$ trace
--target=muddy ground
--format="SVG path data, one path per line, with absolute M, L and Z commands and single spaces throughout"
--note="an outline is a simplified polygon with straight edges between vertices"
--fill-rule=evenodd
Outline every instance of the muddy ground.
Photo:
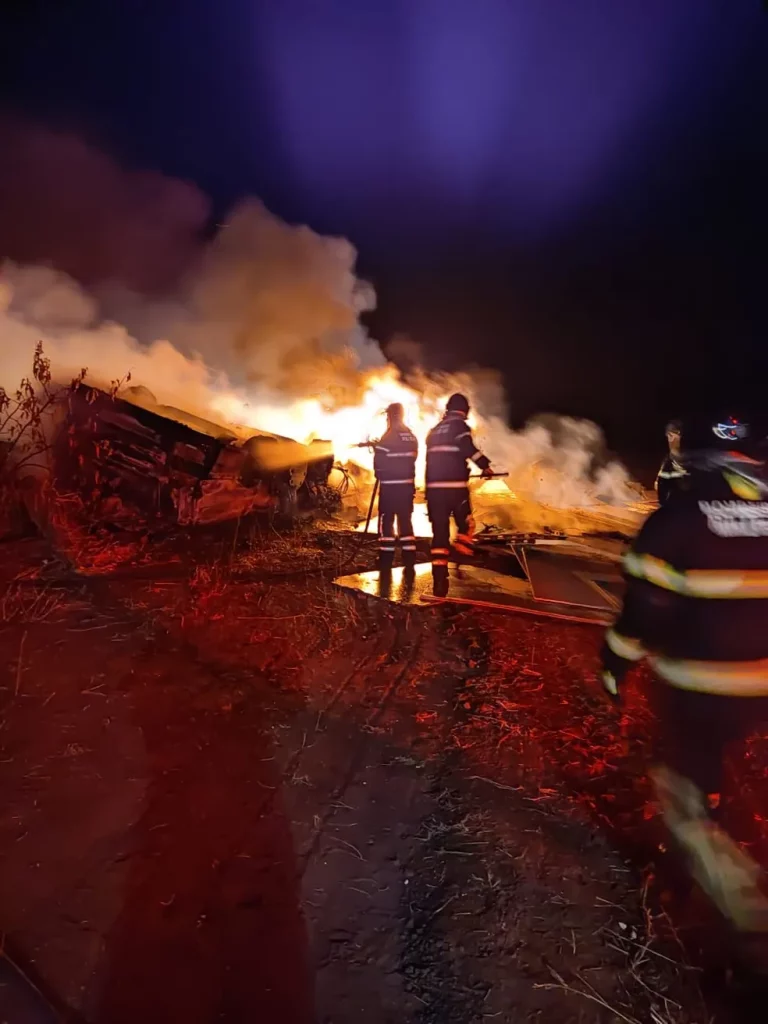
M 0 544 L 0 685 L 1 717 L 0 920 L 6 951 L 68 1019 L 96 1024 L 254 1022 L 289 1024 L 544 1022 L 706 1023 L 751 1020 L 748 995 L 726 973 L 728 937 L 696 891 L 680 887 L 645 778 L 653 726 L 642 677 L 632 683 L 619 712 L 604 701 L 595 680 L 599 630 L 506 614 L 446 607 L 400 608 L 334 587 L 333 570 L 371 566 L 372 551 L 347 533 L 306 526 L 294 533 L 214 531 L 175 539 L 75 534 L 56 553 L 36 539 Z M 747 788 L 753 807 L 765 806 L 764 750 L 752 745 Z M 11 1021 L 11 991 L 0 986 L 1 1018 Z

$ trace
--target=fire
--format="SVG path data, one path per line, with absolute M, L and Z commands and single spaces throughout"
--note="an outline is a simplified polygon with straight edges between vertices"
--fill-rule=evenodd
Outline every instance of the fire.
M 418 438 L 417 485 L 424 481 L 426 435 L 442 415 L 448 394 L 436 389 L 431 393 L 420 392 L 403 383 L 395 366 L 389 365 L 384 368 L 363 372 L 362 397 L 358 403 L 331 408 L 321 395 L 298 400 L 288 404 L 260 404 L 256 408 L 234 396 L 221 397 L 215 409 L 225 420 L 256 428 L 267 423 L 271 431 L 307 444 L 314 440 L 330 441 L 336 460 L 346 466 L 354 466 L 373 473 L 373 451 L 356 445 L 380 438 L 386 428 L 385 412 L 388 405 L 398 402 L 404 406 L 406 423 Z
M 252 404 L 231 393 L 217 397 L 214 409 L 222 419 L 256 429 L 267 425 L 270 431 L 307 444 L 315 440 L 329 441 L 337 461 L 350 471 L 355 483 L 346 500 L 365 513 L 373 481 L 373 451 L 359 444 L 380 438 L 386 427 L 385 410 L 392 402 L 403 404 L 407 424 L 416 435 L 420 446 L 416 470 L 417 491 L 414 523 L 418 535 L 430 535 L 423 488 L 427 434 L 443 414 L 448 396 L 457 389 L 467 394 L 473 406 L 480 406 L 482 413 L 469 416 L 476 442 L 491 458 L 495 468 L 509 472 L 509 478 L 474 482 L 472 486 L 473 511 L 478 528 L 488 524 L 525 532 L 552 529 L 578 534 L 591 529 L 635 532 L 650 509 L 641 490 L 635 490 L 621 464 L 611 461 L 592 474 L 590 470 L 591 452 L 601 436 L 598 426 L 585 421 L 559 420 L 562 436 L 558 444 L 545 426 L 533 424 L 516 435 L 498 416 L 484 416 L 470 380 L 465 377 L 432 379 L 424 376 L 414 385 L 404 382 L 394 365 L 361 372 L 355 401 L 335 402 L 332 395 L 320 394 L 294 400 L 256 401 Z

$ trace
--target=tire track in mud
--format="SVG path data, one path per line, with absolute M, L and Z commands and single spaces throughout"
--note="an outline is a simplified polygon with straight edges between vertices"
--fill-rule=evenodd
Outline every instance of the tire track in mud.
M 406 865 L 407 885 L 401 903 L 402 950 L 400 964 L 406 988 L 419 1002 L 415 1019 L 422 1024 L 469 1024 L 484 1017 L 483 1008 L 490 991 L 489 983 L 469 969 L 468 958 L 485 955 L 476 939 L 483 929 L 466 929 L 466 918 L 479 920 L 490 913 L 501 924 L 516 879 L 509 862 L 492 875 L 485 859 L 490 843 L 480 837 L 472 812 L 459 788 L 461 751 L 452 740 L 454 729 L 465 716 L 461 695 L 470 680 L 486 669 L 491 643 L 474 616 L 452 610 L 439 620 L 442 627 L 437 653 L 454 669 L 440 675 L 433 686 L 435 699 L 449 697 L 450 712 L 437 718 L 441 726 L 436 737 L 425 784 L 432 811 L 422 819 Z M 455 941 L 454 932 L 461 934 L 460 942 Z
M 376 706 L 360 727 L 363 733 L 363 738 L 351 755 L 346 768 L 339 781 L 327 798 L 328 808 L 323 815 L 316 816 L 314 828 L 304 849 L 299 856 L 302 875 L 306 870 L 309 862 L 316 853 L 329 823 L 332 819 L 340 802 L 353 782 L 363 763 L 371 741 L 371 736 L 395 695 L 399 687 L 417 661 L 421 646 L 418 639 L 412 647 L 405 661 L 390 681 Z M 342 693 L 350 684 L 373 660 L 373 655 L 361 660 L 357 669 L 353 671 L 336 692 L 326 712 L 335 705 Z
M 320 724 L 324 716 L 326 716 L 332 711 L 351 684 L 361 673 L 366 668 L 374 661 L 374 655 L 366 655 L 355 662 L 352 669 L 333 693 L 330 700 L 318 713 L 315 728 L 316 733 L 320 731 Z

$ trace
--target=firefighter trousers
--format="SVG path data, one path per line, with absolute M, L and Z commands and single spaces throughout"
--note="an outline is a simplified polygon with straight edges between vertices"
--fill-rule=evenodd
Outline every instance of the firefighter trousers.
M 379 554 L 382 562 L 393 561 L 396 542 L 399 538 L 404 556 L 412 558 L 416 548 L 412 520 L 415 490 L 411 484 L 389 484 L 385 482 L 380 484 L 379 511 Z
M 688 779 L 716 806 L 723 784 L 726 756 L 730 747 L 744 741 L 750 733 L 768 721 L 768 697 L 735 697 L 680 689 L 655 679 L 654 684 L 653 701 L 660 725 L 657 743 L 657 759 L 681 776 Z
M 455 549 L 460 555 L 471 556 L 474 528 L 469 491 L 468 487 L 446 488 L 427 486 L 427 506 L 433 534 L 432 545 L 432 561 L 434 566 L 447 566 L 450 553 L 450 527 L 451 519 L 456 520 L 457 534 L 454 544 Z
M 657 753 L 659 762 L 651 773 L 665 822 L 685 856 L 690 874 L 728 921 L 739 931 L 745 933 L 768 933 L 768 899 L 762 885 L 760 866 L 745 846 L 730 831 L 738 818 L 739 833 L 753 817 L 753 811 L 742 798 L 738 807 L 727 807 L 722 815 L 720 798 L 728 747 L 745 739 L 768 718 L 768 699 L 760 697 L 749 698 L 682 690 L 657 681 L 654 701 L 661 726 Z M 735 764 L 734 792 L 742 793 L 743 765 Z

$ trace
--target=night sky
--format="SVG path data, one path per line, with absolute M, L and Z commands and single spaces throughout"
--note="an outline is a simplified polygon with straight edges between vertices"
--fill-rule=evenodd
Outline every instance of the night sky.
M 645 433 L 659 430 L 666 416 L 714 403 L 765 407 L 768 201 L 768 15 L 758 0 L 158 0 L 6 1 L 0 27 L 2 103 L 6 111 L 78 133 L 127 164 L 193 180 L 212 197 L 218 217 L 239 196 L 256 193 L 279 215 L 352 240 L 380 298 L 371 329 L 380 340 L 405 331 L 422 343 L 429 363 L 450 369 L 472 361 L 497 367 L 505 374 L 515 422 L 545 408 L 599 419 L 618 447 L 642 446 Z

